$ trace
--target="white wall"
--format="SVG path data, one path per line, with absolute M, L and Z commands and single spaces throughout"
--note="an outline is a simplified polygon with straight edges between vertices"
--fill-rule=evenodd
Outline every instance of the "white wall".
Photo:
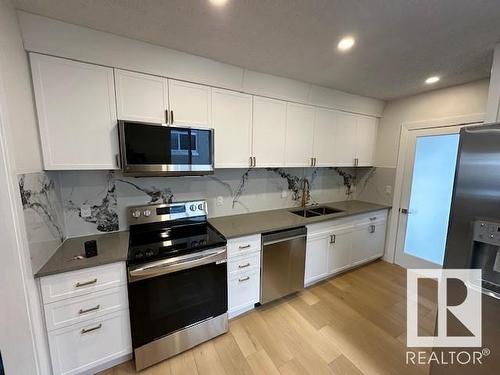
M 5 115 L 8 119 L 10 136 L 14 145 L 13 149 L 15 162 L 15 172 L 20 173 L 36 172 L 42 170 L 41 152 L 34 103 L 31 86 L 31 80 L 26 52 L 22 49 L 22 42 L 17 17 L 8 0 L 2 0 L 2 10 L 0 14 L 0 68 L 2 72 L 3 85 L 7 88 L 6 97 Z
M 497 44 L 494 51 L 493 65 L 492 66 L 490 84 L 489 90 L 487 107 L 485 119 L 485 122 L 495 122 L 500 120 L 500 44 Z
M 74 25 L 21 11 L 18 12 L 24 43 L 26 50 L 92 63 L 194 82 L 265 96 L 302 103 L 328 107 L 361 114 L 380 116 L 386 102 L 380 100 L 351 94 L 290 79 L 251 71 L 232 65 L 123 37 Z
M 379 127 L 378 134 L 376 157 L 376 165 L 383 167 L 396 167 L 401 127 L 403 123 L 479 113 L 485 113 L 488 93 L 489 80 L 482 80 L 474 82 L 429 92 L 388 102 L 383 112 Z
M 0 237 L 2 241 L 0 251 L 1 258 L 0 267 L 0 348 L 7 374 L 30 375 L 40 373 L 49 374 L 50 370 L 42 318 L 36 284 L 32 274 L 24 225 L 21 217 L 22 213 L 19 191 L 15 174 L 16 170 L 36 171 L 41 169 L 40 153 L 32 100 L 26 55 L 23 48 L 15 11 L 9 0 L 0 0 L 0 185 L 2 189 L 0 196 Z

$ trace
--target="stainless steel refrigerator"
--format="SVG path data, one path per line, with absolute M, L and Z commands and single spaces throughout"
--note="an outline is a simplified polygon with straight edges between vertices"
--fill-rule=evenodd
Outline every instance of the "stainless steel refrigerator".
M 482 268 L 482 347 L 490 350 L 491 354 L 483 359 L 483 365 L 431 365 L 431 375 L 446 374 L 500 374 L 500 123 L 461 128 L 459 147 L 444 262 L 443 268 Z M 460 335 L 464 334 L 463 326 L 449 316 L 447 323 L 448 334 Z M 458 304 L 463 298 L 463 288 L 456 287 L 452 284 L 448 290 L 449 297 L 448 305 L 454 298 Z M 441 350 L 463 351 L 463 348 L 441 348 Z M 466 351 L 481 350 L 480 348 L 471 348 Z

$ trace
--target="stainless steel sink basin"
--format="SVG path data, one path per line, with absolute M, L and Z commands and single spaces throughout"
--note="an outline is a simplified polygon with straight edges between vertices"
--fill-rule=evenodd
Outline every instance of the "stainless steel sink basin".
M 310 207 L 303 209 L 295 210 L 291 210 L 290 212 L 296 215 L 301 216 L 307 218 L 311 217 L 315 217 L 332 214 L 335 213 L 343 212 L 344 211 L 324 206 L 318 206 L 316 207 Z

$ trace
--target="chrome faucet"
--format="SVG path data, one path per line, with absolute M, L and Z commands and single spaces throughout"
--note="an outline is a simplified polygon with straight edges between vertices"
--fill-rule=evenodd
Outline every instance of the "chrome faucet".
M 302 192 L 302 198 L 301 205 L 304 209 L 308 203 L 310 199 L 310 184 L 308 179 L 304 177 L 303 181 Z

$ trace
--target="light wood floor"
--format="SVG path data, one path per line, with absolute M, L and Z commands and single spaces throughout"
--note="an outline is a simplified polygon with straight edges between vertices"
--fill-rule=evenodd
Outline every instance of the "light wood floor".
M 406 297 L 406 270 L 382 261 L 378 261 L 317 284 L 300 293 L 257 309 L 243 316 L 231 320 L 229 333 L 223 335 L 146 370 L 140 373 L 149 375 L 200 374 L 246 374 L 250 375 L 273 374 L 308 374 L 312 375 L 329 374 L 379 374 L 383 375 L 428 374 L 428 368 L 405 365 Z M 433 332 L 435 317 L 435 290 L 432 284 L 420 285 L 421 294 L 419 298 L 420 332 Z M 102 373 L 106 375 L 135 374 L 132 360 Z

